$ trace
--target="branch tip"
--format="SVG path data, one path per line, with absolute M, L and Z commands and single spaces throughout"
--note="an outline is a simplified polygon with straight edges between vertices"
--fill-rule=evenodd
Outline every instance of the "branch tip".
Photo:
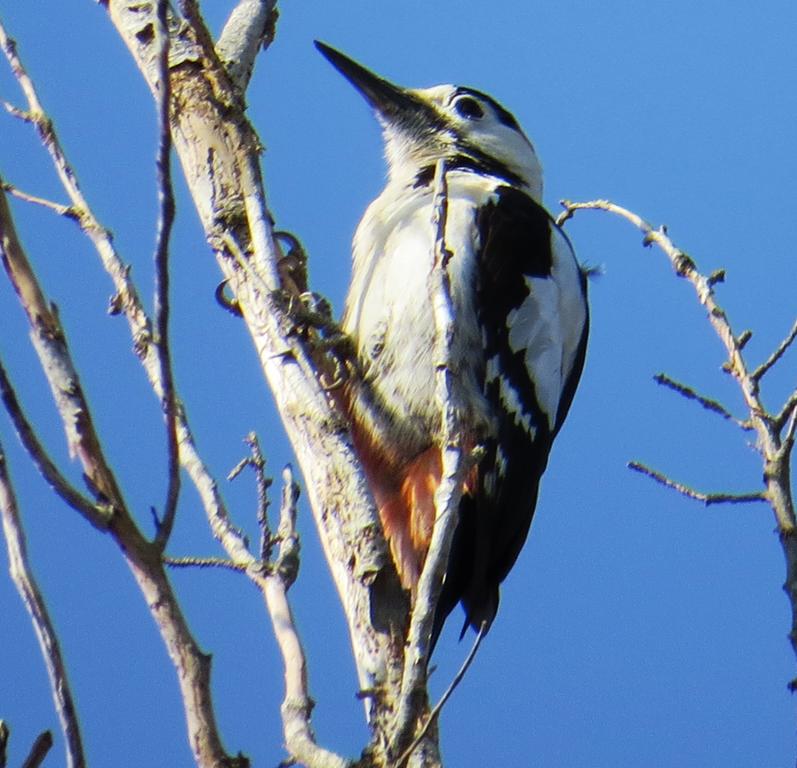
M 753 429 L 752 425 L 748 422 L 738 419 L 732 415 L 728 409 L 716 400 L 700 395 L 692 388 L 671 378 L 667 375 L 663 373 L 654 374 L 653 380 L 658 384 L 674 391 L 689 400 L 695 401 L 705 409 L 717 414 L 723 418 L 734 422 L 741 428 L 746 431 Z
M 740 351 L 744 349 L 744 348 L 751 339 L 754 333 L 751 330 L 747 329 L 740 334 L 736 339 L 736 343 Z
M 763 501 L 768 502 L 769 498 L 765 492 L 754 492 L 742 494 L 726 493 L 707 493 L 695 490 L 689 486 L 674 480 L 664 474 L 636 461 L 631 461 L 626 464 L 629 469 L 648 477 L 658 483 L 679 493 L 688 498 L 701 502 L 706 506 L 724 503 L 733 504 L 747 503 Z
M 709 286 L 712 287 L 717 284 L 723 283 L 726 277 L 726 273 L 725 269 L 721 268 L 711 273 L 708 277 L 707 280 Z
M 797 338 L 797 321 L 796 319 L 788 334 L 768 358 L 757 368 L 750 374 L 751 379 L 756 382 L 760 381 L 763 376 L 781 359 Z
M 39 735 L 35 740 L 28 755 L 22 764 L 22 768 L 39 768 L 53 745 L 53 739 L 52 734 L 48 729 Z

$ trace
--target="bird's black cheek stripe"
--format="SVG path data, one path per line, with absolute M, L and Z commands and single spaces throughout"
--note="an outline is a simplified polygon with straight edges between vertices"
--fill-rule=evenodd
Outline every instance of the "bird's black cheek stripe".
M 507 184 L 523 185 L 521 177 L 504 164 L 486 155 L 477 148 L 460 142 L 457 146 L 457 152 L 446 159 L 446 170 L 471 172 L 483 176 L 491 176 Z M 420 188 L 430 185 L 434 179 L 435 165 L 429 165 L 420 169 L 414 179 L 413 188 Z

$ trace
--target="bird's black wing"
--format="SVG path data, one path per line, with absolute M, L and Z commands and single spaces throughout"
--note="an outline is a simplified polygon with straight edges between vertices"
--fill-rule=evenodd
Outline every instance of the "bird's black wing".
M 461 600 L 466 612 L 465 627 L 492 623 L 498 607 L 499 586 L 514 564 L 526 538 L 536 504 L 539 482 L 547 464 L 550 447 L 569 409 L 584 362 L 588 323 L 585 278 L 577 263 L 569 242 L 544 208 L 516 188 L 501 185 L 490 201 L 476 212 L 478 267 L 476 305 L 484 343 L 484 393 L 492 408 L 495 429 L 485 446 L 485 457 L 480 461 L 478 487 L 463 496 L 447 572 L 435 620 L 434 641 L 451 609 Z

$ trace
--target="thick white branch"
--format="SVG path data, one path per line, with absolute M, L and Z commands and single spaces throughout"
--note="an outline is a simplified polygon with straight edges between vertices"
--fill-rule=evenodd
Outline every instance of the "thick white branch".
M 242 309 L 277 406 L 303 472 L 320 537 L 349 622 L 361 687 L 370 689 L 382 680 L 392 660 L 402 652 L 396 628 L 402 626 L 401 593 L 390 581 L 391 564 L 377 514 L 345 428 L 316 377 L 314 365 L 276 305 L 272 292 L 279 285 L 276 265 L 278 259 L 258 165 L 260 143 L 241 110 L 240 95 L 230 88 L 228 75 L 219 71 L 216 53 L 206 52 L 188 24 L 172 34 L 172 132 L 175 146 L 208 239 Z M 158 72 L 151 40 L 138 2 L 131 0 L 108 0 L 111 18 L 151 88 L 155 90 Z M 244 267 L 225 244 L 232 241 L 245 260 Z M 380 609 L 377 629 L 372 625 L 376 600 Z
M 276 20 L 276 0 L 240 0 L 229 17 L 223 29 L 216 47 L 216 51 L 232 80 L 241 91 L 245 90 L 251 76 L 257 55 L 261 47 L 266 49 L 273 39 Z

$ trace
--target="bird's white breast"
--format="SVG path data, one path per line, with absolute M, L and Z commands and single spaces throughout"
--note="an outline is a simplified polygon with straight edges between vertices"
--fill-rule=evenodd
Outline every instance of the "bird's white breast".
M 353 275 L 342 328 L 355 339 L 359 355 L 372 389 L 386 407 L 401 434 L 396 437 L 404 442 L 428 442 L 429 434 L 436 432 L 439 422 L 434 399 L 435 373 L 433 353 L 436 335 L 430 299 L 430 278 L 433 262 L 435 231 L 433 225 L 432 190 L 428 187 L 413 189 L 389 185 L 368 209 L 355 235 Z M 456 171 L 448 174 L 448 211 L 445 245 L 453 254 L 448 267 L 457 325 L 451 360 L 462 382 L 473 418 L 485 422 L 489 417 L 489 409 L 483 396 L 477 369 L 482 363 L 482 341 L 474 304 L 476 272 L 475 252 L 477 245 L 476 212 L 495 188 L 496 180 Z

